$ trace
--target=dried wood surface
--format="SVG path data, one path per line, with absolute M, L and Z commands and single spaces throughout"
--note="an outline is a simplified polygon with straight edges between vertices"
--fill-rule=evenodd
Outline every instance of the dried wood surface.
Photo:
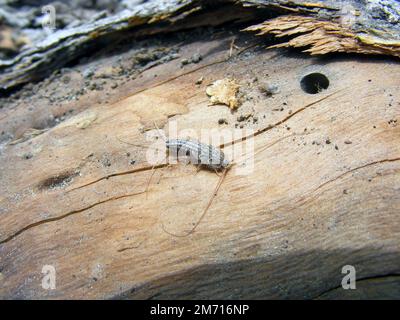
M 168 60 L 123 81 L 113 79 L 103 84 L 100 75 L 111 71 L 118 55 L 98 59 L 95 80 L 105 88 L 86 92 L 77 99 L 62 99 L 53 103 L 40 95 L 73 92 L 79 89 L 84 78 L 76 67 L 33 89 L 33 94 L 21 96 L 13 106 L 1 109 L 0 126 L 13 138 L 14 144 L 2 145 L 0 160 L 0 298 L 288 298 L 371 297 L 382 292 L 398 298 L 400 263 L 400 128 L 398 121 L 400 110 L 400 65 L 393 60 L 352 57 L 317 59 L 277 49 L 267 51 L 242 35 L 221 32 L 218 36 L 180 43 L 181 60 L 200 52 L 203 60 L 182 66 L 179 59 Z M 255 156 L 254 172 L 246 176 L 228 174 L 207 215 L 192 235 L 178 239 L 164 232 L 162 225 L 172 232 L 181 233 L 191 228 L 201 214 L 218 179 L 215 173 L 180 164 L 157 169 L 147 196 L 143 192 L 151 172 L 142 149 L 122 143 L 119 139 L 138 144 L 145 143 L 143 130 L 151 128 L 154 120 L 163 128 L 171 121 L 177 121 L 179 128 L 192 128 L 197 132 L 205 128 L 234 128 L 239 116 L 251 113 L 257 120 L 244 123 L 244 127 L 262 131 L 255 138 L 256 150 L 271 145 Z M 235 113 L 223 105 L 210 106 L 206 91 L 207 84 L 226 77 L 235 78 L 246 98 Z M 361 288 L 379 277 L 379 288 L 345 293 L 340 288 L 343 265 L 354 265 Z M 323 72 L 330 80 L 330 88 L 315 95 L 305 93 L 298 84 L 304 75 L 314 71 Z M 43 265 L 53 265 L 57 271 L 57 286 L 55 290 L 44 290 L 41 286 Z M 260 88 L 268 84 L 276 85 L 280 92 L 267 97 Z M 228 56 L 233 37 L 237 37 L 232 57 Z M 46 121 L 50 114 L 58 120 Z M 222 117 L 228 124 L 217 124 Z M 118 88 L 110 89 L 117 82 Z

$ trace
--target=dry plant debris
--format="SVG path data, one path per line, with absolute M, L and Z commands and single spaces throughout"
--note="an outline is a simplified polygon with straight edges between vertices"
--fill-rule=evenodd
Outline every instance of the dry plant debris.
M 233 79 L 226 78 L 224 79 L 217 80 L 207 87 L 206 92 L 209 97 L 210 95 L 210 101 L 212 105 L 219 104 L 224 104 L 228 106 L 233 110 L 239 108 L 239 100 L 237 96 L 240 85 Z

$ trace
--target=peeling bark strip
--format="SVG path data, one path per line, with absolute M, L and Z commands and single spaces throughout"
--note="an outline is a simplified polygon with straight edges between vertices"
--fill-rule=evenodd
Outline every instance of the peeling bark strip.
M 27 48 L 14 58 L 7 60 L 0 60 L 0 88 L 6 90 L 30 81 L 40 79 L 62 67 L 69 62 L 87 52 L 96 41 L 108 37 L 112 39 L 152 34 L 201 26 L 216 25 L 237 20 L 242 21 L 251 21 L 252 17 L 245 8 L 249 8 L 265 13 L 265 10 L 288 14 L 247 29 L 274 34 L 278 36 L 299 35 L 294 39 L 276 47 L 291 46 L 298 47 L 311 45 L 312 49 L 306 50 L 312 54 L 322 54 L 335 51 L 380 54 L 399 56 L 400 40 L 400 4 L 395 1 L 371 0 L 349 0 L 343 1 L 323 0 L 311 2 L 303 1 L 271 0 L 221 0 L 212 2 L 195 0 L 174 0 L 168 1 L 152 0 L 136 6 L 133 10 L 123 12 L 78 26 L 49 34 L 47 38 Z M 221 15 L 220 7 L 224 7 L 224 14 Z M 132 34 L 127 35 L 126 31 L 132 29 Z M 165 24 L 160 28 L 160 22 Z
M 277 37 L 295 37 L 286 42 L 270 46 L 270 48 L 289 47 L 310 47 L 304 50 L 312 55 L 319 55 L 334 52 L 340 52 L 370 54 L 385 54 L 400 57 L 400 42 L 379 42 L 379 38 L 368 36 L 360 36 L 347 28 L 341 26 L 339 23 L 327 21 L 320 21 L 316 18 L 292 15 L 288 15 L 279 17 L 245 29 L 247 31 L 258 31 L 258 35 L 274 34 Z

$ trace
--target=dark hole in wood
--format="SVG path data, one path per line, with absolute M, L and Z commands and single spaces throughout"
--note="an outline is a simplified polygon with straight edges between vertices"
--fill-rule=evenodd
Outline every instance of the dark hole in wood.
M 312 94 L 316 94 L 328 88 L 329 86 L 329 80 L 324 74 L 320 73 L 312 73 L 303 77 L 300 83 L 302 90 L 307 93 Z

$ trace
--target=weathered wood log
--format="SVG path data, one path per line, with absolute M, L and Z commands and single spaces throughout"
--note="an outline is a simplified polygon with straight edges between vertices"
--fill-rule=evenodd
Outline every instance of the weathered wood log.
M 125 59 L 137 57 L 136 49 L 99 59 L 91 84 L 101 85 L 103 90 L 89 90 L 76 99 L 64 99 L 54 102 L 39 96 L 47 94 L 51 97 L 61 92 L 68 96 L 80 88 L 85 79 L 78 66 L 34 88 L 31 97 L 22 95 L 13 106 L 1 109 L 0 126 L 12 136 L 13 144 L 3 145 L 0 156 L 0 298 L 278 298 L 399 297 L 400 249 L 400 134 L 398 122 L 400 111 L 400 66 L 395 60 L 352 57 L 311 58 L 296 52 L 288 53 L 282 49 L 264 50 L 256 38 L 240 32 L 222 32 L 169 45 L 179 49 L 180 59 L 167 60 L 128 78 L 103 78 L 121 56 Z M 206 216 L 192 235 L 180 238 L 169 235 L 163 229 L 180 234 L 190 229 L 199 218 L 218 179 L 215 173 L 182 164 L 157 168 L 148 192 L 144 193 L 151 171 L 143 149 L 120 141 L 144 145 L 146 130 L 153 129 L 153 120 L 165 130 L 172 121 L 177 121 L 179 128 L 193 128 L 198 135 L 201 129 L 248 128 L 258 132 L 254 140 L 256 151 L 269 146 L 255 155 L 254 172 L 243 176 L 229 172 Z M 234 113 L 225 105 L 210 106 L 205 87 L 216 79 L 233 78 L 241 85 L 242 103 Z M 346 265 L 355 266 L 360 291 L 341 290 L 342 268 Z M 319 84 L 301 80 L 310 73 L 322 73 L 330 81 L 326 89 L 313 94 L 305 93 Z M 41 287 L 44 265 L 54 266 L 56 273 L 56 289 L 47 291 Z M 202 60 L 184 65 L 193 54 L 201 54 Z M 31 127 L 41 132 L 24 134 Z M 44 121 L 50 113 L 57 121 Z M 273 85 L 279 90 L 265 91 Z M 116 82 L 119 88 L 111 89 Z

